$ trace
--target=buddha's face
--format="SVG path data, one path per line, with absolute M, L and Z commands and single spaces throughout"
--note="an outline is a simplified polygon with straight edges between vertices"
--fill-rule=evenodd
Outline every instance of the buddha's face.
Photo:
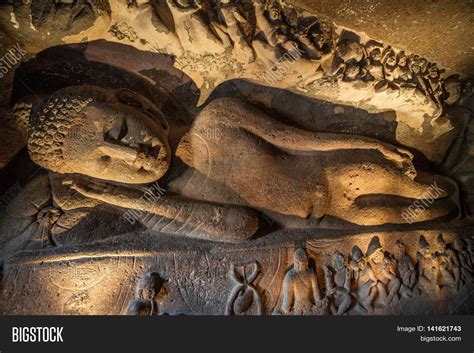
M 170 149 L 167 139 L 167 126 L 162 125 L 141 109 L 114 101 L 103 103 L 92 103 L 85 107 L 73 121 L 69 131 L 64 138 L 62 149 L 62 155 L 64 162 L 64 168 L 67 172 L 83 174 L 95 178 L 133 184 L 149 183 L 158 180 L 167 171 L 170 161 Z

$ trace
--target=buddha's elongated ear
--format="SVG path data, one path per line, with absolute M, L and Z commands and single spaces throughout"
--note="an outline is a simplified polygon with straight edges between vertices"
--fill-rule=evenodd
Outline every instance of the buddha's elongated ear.
M 146 114 L 150 116 L 163 128 L 164 132 L 168 135 L 169 131 L 169 125 L 167 119 L 156 105 L 146 98 L 138 93 L 135 92 L 128 89 L 121 89 L 117 91 L 116 90 L 115 95 L 120 102 L 127 105 L 137 108 L 141 110 Z
M 43 100 L 48 98 L 48 96 L 38 96 L 28 96 L 24 97 L 20 100 L 15 103 L 12 108 L 12 119 L 11 123 L 20 134 L 26 140 L 27 137 L 29 120 L 34 107 L 38 106 Z

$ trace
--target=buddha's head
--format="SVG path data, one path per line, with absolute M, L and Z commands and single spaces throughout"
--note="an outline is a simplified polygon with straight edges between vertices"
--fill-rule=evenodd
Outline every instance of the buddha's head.
M 60 173 L 77 173 L 100 179 L 132 184 L 150 183 L 157 180 L 164 175 L 169 166 L 171 153 L 167 138 L 169 128 L 165 118 L 158 108 L 141 95 L 125 89 L 114 91 L 92 86 L 77 86 L 59 90 L 32 111 L 28 125 L 28 149 L 31 159 L 36 163 L 49 170 Z

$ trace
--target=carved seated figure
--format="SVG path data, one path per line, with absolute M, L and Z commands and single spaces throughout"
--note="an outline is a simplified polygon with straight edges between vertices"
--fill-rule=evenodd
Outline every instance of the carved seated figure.
M 315 270 L 308 267 L 308 257 L 305 250 L 301 249 L 297 249 L 294 253 L 294 266 L 285 275 L 283 284 L 282 293 L 281 313 L 285 315 L 305 315 L 326 314 L 326 301 L 322 300 Z
M 125 90 L 115 92 L 91 86 L 65 88 L 55 93 L 32 113 L 29 123 L 28 148 L 32 160 L 45 168 L 58 173 L 75 173 L 94 178 L 93 180 L 72 180 L 71 187 L 86 197 L 124 208 L 140 210 L 172 220 L 182 225 L 172 232 L 182 235 L 221 241 L 241 241 L 249 238 L 259 229 L 259 212 L 268 215 L 304 219 L 331 216 L 363 226 L 406 222 L 401 215 L 405 206 L 398 200 L 391 204 L 391 196 L 403 197 L 408 200 L 422 198 L 428 185 L 414 180 L 415 171 L 408 151 L 373 139 L 344 134 L 307 131 L 283 123 L 251 105 L 237 99 L 227 98 L 214 100 L 201 111 L 190 130 L 183 136 L 175 153 L 189 168 L 174 178 L 168 177 L 166 188 L 168 192 L 156 202 L 147 202 L 138 188 L 123 185 L 151 183 L 163 177 L 170 167 L 173 155 L 167 139 L 169 128 L 166 119 L 156 106 L 138 94 Z M 447 214 L 453 209 L 450 199 L 436 199 L 430 208 L 419 214 L 414 221 L 427 221 Z M 387 196 L 383 204 L 371 204 L 371 197 Z M 437 181 L 444 191 L 450 189 L 444 180 Z M 112 181 L 115 185 L 101 185 L 98 180 Z M 67 108 L 80 101 L 83 107 Z M 440 197 L 449 195 L 445 191 Z

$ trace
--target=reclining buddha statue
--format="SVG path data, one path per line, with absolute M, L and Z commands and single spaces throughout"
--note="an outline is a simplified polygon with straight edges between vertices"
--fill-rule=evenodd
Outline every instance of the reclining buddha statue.
M 88 199 L 126 209 L 132 209 L 172 221 L 177 225 L 169 232 L 188 237 L 231 242 L 247 240 L 256 234 L 263 220 L 280 215 L 287 218 L 320 220 L 328 216 L 358 226 L 369 226 L 406 223 L 402 211 L 416 200 L 423 200 L 430 185 L 436 185 L 440 190 L 430 202 L 430 207 L 415 217 L 412 222 L 424 222 L 451 214 L 457 208 L 450 198 L 455 188 L 447 178 L 417 172 L 412 162 L 413 156 L 408 150 L 370 138 L 342 133 L 328 133 L 301 129 L 246 102 L 233 98 L 219 98 L 208 103 L 196 117 L 190 129 L 173 144 L 168 141 L 174 126 L 158 107 L 141 95 L 126 89 L 114 90 L 85 85 L 67 87 L 57 91 L 33 109 L 28 122 L 28 151 L 33 162 L 58 175 L 64 175 L 62 186 L 75 190 Z M 167 192 L 151 201 L 143 197 L 142 186 L 158 181 Z

